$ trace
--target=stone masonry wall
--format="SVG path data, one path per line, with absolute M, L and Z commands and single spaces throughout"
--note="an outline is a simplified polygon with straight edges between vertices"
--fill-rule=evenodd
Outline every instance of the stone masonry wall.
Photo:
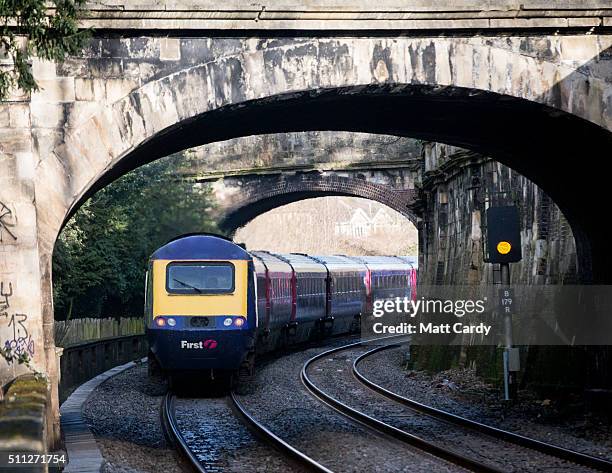
M 0 400 L 0 444 L 3 450 L 28 454 L 36 454 L 40 455 L 48 453 L 48 433 L 52 427 L 49 423 L 53 418 L 49 413 L 49 395 L 48 382 L 45 377 L 31 374 L 26 374 L 18 377 L 9 387 L 4 400 Z M 17 470 L 23 473 L 48 472 L 46 465 L 23 465 Z
M 576 281 L 576 251 L 571 228 L 559 209 L 546 194 L 532 182 L 509 168 L 493 160 L 474 153 L 440 144 L 426 143 L 424 147 L 422 194 L 422 204 L 423 221 L 421 231 L 421 284 L 489 284 L 500 281 L 497 265 L 485 263 L 483 250 L 484 214 L 486 207 L 497 205 L 519 205 L 521 224 L 522 261 L 511 266 L 511 282 L 518 284 L 568 284 Z
M 521 225 L 522 261 L 511 265 L 511 282 L 519 285 L 568 284 L 576 283 L 576 249 L 570 226 L 558 208 L 545 193 L 533 183 L 511 169 L 489 158 L 457 148 L 433 143 L 425 143 L 423 147 L 423 176 L 420 209 L 422 220 L 419 236 L 420 264 L 419 268 L 420 284 L 457 285 L 489 285 L 500 281 L 499 265 L 485 263 L 483 249 L 485 228 L 483 222 L 485 209 L 492 205 L 518 205 L 520 209 Z M 522 386 L 529 385 L 540 390 L 579 389 L 589 384 L 585 369 L 591 355 L 582 350 L 563 347 L 523 347 L 521 355 L 523 370 L 520 375 Z M 493 382 L 501 381 L 501 350 L 495 347 L 419 346 L 412 349 L 418 367 L 440 371 L 456 365 L 475 367 L 478 373 Z M 593 356 L 608 356 L 602 352 Z
M 119 19 L 107 16 L 82 53 L 59 64 L 33 59 L 32 70 L 40 89 L 29 96 L 14 96 L 0 105 L 0 346 L 28 354 L 33 368 L 49 375 L 54 425 L 58 426 L 57 366 L 53 332 L 54 319 L 51 280 L 51 257 L 55 240 L 67 215 L 91 192 L 137 165 L 189 147 L 244 135 L 319 128 L 368 131 L 438 139 L 472 147 L 531 151 L 530 135 L 514 131 L 512 120 L 496 134 L 480 133 L 481 124 L 493 122 L 481 113 L 466 113 L 466 107 L 484 107 L 504 119 L 510 112 L 545 123 L 547 128 L 577 126 L 591 139 L 580 140 L 580 153 L 596 155 L 588 149 L 610 138 L 606 132 L 612 129 L 612 85 L 610 81 L 612 34 L 529 35 L 527 31 L 511 35 L 407 36 L 255 37 L 202 37 L 202 31 L 179 37 L 148 31 L 122 30 L 113 35 L 102 31 L 104 25 L 119 27 Z M 573 153 L 576 140 L 563 140 L 570 135 L 561 133 L 546 147 L 541 167 L 530 171 L 540 176 L 548 176 L 548 162 Z M 600 190 L 588 179 L 575 179 L 584 186 L 572 202 L 584 209 L 591 193 Z M 0 359 L 0 385 L 25 371 Z M 280 113 L 289 106 L 311 109 L 315 115 Z M 395 113 L 371 113 L 381 104 L 392 103 L 396 106 Z M 560 110 L 568 122 L 540 112 L 550 109 Z M 157 26 L 177 30 L 177 23 L 162 18 Z M 532 164 L 531 156 L 508 152 L 508 156 Z M 425 102 L 429 108 L 443 106 L 438 113 L 419 113 Z M 357 113 L 348 113 L 350 103 L 361 105 Z M 592 201 L 604 202 L 605 190 Z M 0 58 L 0 67 L 10 66 L 6 58 Z M 571 169 L 571 179 L 583 168 Z M 398 98 L 406 105 L 397 108 Z M 124 28 L 136 27 L 131 21 Z

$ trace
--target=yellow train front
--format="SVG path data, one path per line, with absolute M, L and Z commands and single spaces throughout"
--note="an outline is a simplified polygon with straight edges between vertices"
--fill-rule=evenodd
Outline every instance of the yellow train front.
M 252 369 L 257 325 L 255 287 L 252 257 L 243 248 L 229 240 L 213 235 L 197 234 L 180 237 L 159 248 L 150 258 L 147 272 L 145 306 L 146 331 L 149 342 L 149 367 L 152 372 L 161 371 L 171 375 L 183 371 L 199 370 L 211 375 Z

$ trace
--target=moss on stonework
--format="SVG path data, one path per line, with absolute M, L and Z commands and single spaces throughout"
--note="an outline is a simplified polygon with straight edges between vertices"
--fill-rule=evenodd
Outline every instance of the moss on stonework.
M 474 368 L 477 374 L 486 381 L 493 384 L 498 385 L 502 382 L 502 354 L 503 350 L 497 347 L 483 346 L 478 346 L 464 347 L 462 352 L 462 347 L 458 346 L 432 345 L 412 345 L 411 350 L 412 368 L 435 373 L 460 366 Z
M 13 394 L 30 393 L 38 393 L 46 395 L 47 389 L 47 381 L 45 377 L 38 374 L 31 373 L 22 375 L 15 379 L 11 384 L 7 392 L 7 395 Z
M 425 370 L 431 372 L 437 372 L 445 370 L 457 364 L 460 353 L 460 347 L 454 346 L 432 345 L 411 345 L 411 358 L 414 362 L 413 368 L 421 370 Z
M 44 430 L 47 401 L 47 381 L 44 377 L 33 374 L 19 376 L 9 387 L 2 402 L 0 402 L 0 444 L 6 448 L 19 449 L 26 451 L 44 451 L 45 440 L 44 435 Z
M 0 443 L 3 448 L 8 448 L 18 450 L 39 451 L 43 452 L 45 443 L 43 436 L 44 436 L 43 422 L 40 415 L 36 418 L 20 418 L 16 417 L 9 419 L 0 419 Z

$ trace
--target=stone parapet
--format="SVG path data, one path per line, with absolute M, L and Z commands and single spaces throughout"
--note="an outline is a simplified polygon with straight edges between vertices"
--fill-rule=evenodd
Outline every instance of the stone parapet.
M 612 22 L 612 8 L 609 3 L 602 0 L 549 2 L 535 0 L 519 2 L 507 0 L 494 0 L 485 2 L 414 0 L 405 1 L 385 0 L 374 3 L 361 0 L 350 2 L 332 2 L 328 0 L 309 1 L 305 4 L 280 0 L 261 2 L 241 2 L 237 0 L 225 1 L 222 6 L 213 1 L 179 0 L 171 2 L 156 3 L 146 0 L 117 0 L 105 1 L 95 0 L 88 2 L 82 21 L 84 26 L 102 29 L 183 29 L 220 30 L 261 30 L 352 30 L 356 31 L 373 30 L 444 30 L 446 35 L 455 31 L 497 29 L 530 30 L 560 28 L 585 29 L 610 26 Z
M 43 454 L 47 452 L 47 437 L 49 417 L 47 411 L 49 404 L 48 400 L 49 396 L 48 382 L 45 377 L 35 374 L 24 374 L 15 379 L 10 385 L 5 394 L 4 400 L 0 402 L 0 446 L 3 451 L 38 454 Z M 20 467 L 19 471 L 24 473 L 31 472 L 46 472 L 47 468 L 42 465 L 29 467 Z

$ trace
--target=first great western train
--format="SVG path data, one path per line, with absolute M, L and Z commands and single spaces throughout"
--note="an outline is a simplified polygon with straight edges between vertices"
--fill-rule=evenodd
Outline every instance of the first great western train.
M 147 268 L 145 306 L 146 331 L 149 342 L 149 370 L 154 373 L 164 373 L 172 376 L 182 372 L 196 370 L 213 377 L 225 374 L 236 374 L 242 379 L 248 379 L 253 371 L 255 354 L 316 338 L 357 331 L 362 317 L 371 313 L 373 300 L 413 297 L 416 287 L 416 263 L 412 257 L 382 257 L 313 256 L 302 254 L 276 254 L 258 251 L 250 252 L 230 240 L 214 235 L 196 234 L 180 237 L 167 243 L 152 254 Z

